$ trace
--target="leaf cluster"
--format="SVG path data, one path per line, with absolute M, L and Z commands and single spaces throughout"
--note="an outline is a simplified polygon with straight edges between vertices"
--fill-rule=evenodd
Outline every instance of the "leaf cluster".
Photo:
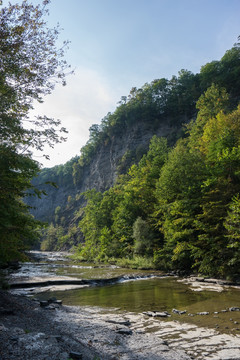
M 21 200 L 29 194 L 41 195 L 41 191 L 31 184 L 31 180 L 40 171 L 40 164 L 32 158 L 32 149 L 42 150 L 46 144 L 52 146 L 56 143 L 65 140 L 61 133 L 67 132 L 64 128 L 57 130 L 61 122 L 46 116 L 30 118 L 29 112 L 34 108 L 34 102 L 43 102 L 44 96 L 50 94 L 58 82 L 65 84 L 68 66 L 63 57 L 68 45 L 66 41 L 60 49 L 56 46 L 60 28 L 48 29 L 46 20 L 48 0 L 44 0 L 41 4 L 35 6 L 27 0 L 23 0 L 22 3 L 10 4 L 1 8 L 0 13 L 0 170 L 1 174 L 0 185 L 0 261 L 5 261 L 12 258 L 17 258 L 26 245 L 37 237 L 39 224 L 29 213 L 29 207 Z

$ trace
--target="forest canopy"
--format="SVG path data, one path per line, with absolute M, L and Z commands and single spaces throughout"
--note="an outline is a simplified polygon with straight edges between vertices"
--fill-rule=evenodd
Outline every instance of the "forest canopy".
M 42 249 L 59 249 L 75 244 L 75 256 L 79 259 L 117 263 L 124 266 L 153 267 L 167 271 L 172 270 L 186 273 L 194 271 L 207 275 L 234 278 L 239 277 L 240 245 L 239 241 L 240 187 L 240 82 L 240 47 L 238 42 L 218 61 L 214 61 L 203 66 L 199 74 L 195 75 L 188 71 L 184 70 L 170 80 L 165 79 L 155 80 L 139 89 L 133 88 L 128 97 L 123 97 L 114 113 L 109 113 L 102 121 L 101 125 L 93 125 L 90 129 L 90 139 L 82 150 L 79 160 L 73 164 L 73 174 L 77 186 L 81 181 L 82 169 L 92 161 L 99 147 L 111 137 L 127 131 L 136 123 L 147 124 L 153 129 L 161 122 L 169 121 L 180 126 L 185 123 L 181 137 L 173 144 L 168 142 L 166 138 L 153 136 L 148 150 L 142 157 L 120 174 L 114 186 L 102 193 L 93 189 L 82 193 L 87 203 L 77 208 L 78 201 L 70 198 L 66 209 L 57 209 L 55 219 L 45 234 Z M 63 221 L 70 208 L 75 209 L 70 226 Z
M 239 242 L 239 231 L 240 153 L 240 106 L 231 112 L 226 101 L 227 95 L 226 90 L 213 84 L 200 98 L 197 104 L 199 111 L 196 121 L 190 123 L 186 130 L 186 137 L 179 140 L 174 147 L 169 149 L 165 138 L 153 137 L 148 152 L 137 165 L 133 165 L 125 175 L 121 176 L 115 186 L 102 194 L 93 190 L 86 192 L 87 206 L 83 209 L 84 214 L 78 226 L 84 234 L 85 244 L 80 244 L 77 251 L 80 257 L 90 260 L 108 261 L 116 257 L 133 259 L 137 255 L 149 260 L 157 268 L 166 270 L 195 271 L 208 275 L 225 276 L 239 276 L 240 247 Z

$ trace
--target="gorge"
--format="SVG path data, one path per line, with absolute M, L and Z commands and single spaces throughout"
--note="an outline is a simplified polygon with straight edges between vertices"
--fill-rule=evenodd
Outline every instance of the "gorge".
M 114 113 L 109 113 L 102 120 L 100 125 L 91 125 L 89 140 L 81 150 L 81 156 L 74 158 L 64 165 L 42 170 L 33 184 L 45 193 L 41 198 L 31 196 L 28 201 L 36 218 L 48 221 L 49 227 L 44 233 L 41 245 L 43 250 L 64 250 L 73 248 L 78 259 L 104 261 L 146 268 L 153 267 L 164 270 L 175 270 L 187 273 L 194 270 L 206 275 L 238 279 L 239 249 L 236 240 L 239 231 L 235 227 L 239 204 L 238 192 L 239 144 L 239 76 L 239 44 L 235 44 L 233 48 L 227 51 L 220 61 L 214 61 L 203 66 L 196 76 L 187 70 L 182 70 L 170 80 L 164 79 L 155 80 L 139 89 L 133 88 L 128 97 L 123 96 Z M 52 188 L 51 183 L 57 184 Z

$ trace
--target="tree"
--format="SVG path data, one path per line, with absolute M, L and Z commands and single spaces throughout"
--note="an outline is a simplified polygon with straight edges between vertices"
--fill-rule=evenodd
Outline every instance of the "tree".
M 159 230 L 163 232 L 164 238 L 164 245 L 156 259 L 157 267 L 164 263 L 166 268 L 174 268 L 188 270 L 192 264 L 192 260 L 190 252 L 189 244 L 194 243 L 196 236 L 196 232 L 194 226 L 194 219 L 199 210 L 201 195 L 201 186 L 202 182 L 205 177 L 205 166 L 202 158 L 198 152 L 191 152 L 186 139 L 181 139 L 169 153 L 168 159 L 162 168 L 160 176 L 156 186 L 156 191 L 155 195 L 157 199 L 157 203 L 155 207 L 155 220 Z
M 51 119 L 45 116 L 34 119 L 28 119 L 29 110 L 33 108 L 33 101 L 43 102 L 43 96 L 51 93 L 54 88 L 56 83 L 60 82 L 64 85 L 66 84 L 65 77 L 68 66 L 62 58 L 68 45 L 66 41 L 60 49 L 56 48 L 56 43 L 59 32 L 59 27 L 52 29 L 48 29 L 44 18 L 48 13 L 46 7 L 50 1 L 44 0 L 42 5 L 37 5 L 36 7 L 24 0 L 21 5 L 17 4 L 1 9 L 0 16 L 0 69 L 1 107 L 0 111 L 1 117 L 1 135 L 2 141 L 7 142 L 8 145 L 18 145 L 18 150 L 25 153 L 29 151 L 33 147 L 42 150 L 44 145 L 47 143 L 51 146 L 57 142 L 63 140 L 56 132 L 56 127 L 60 124 L 59 120 Z M 28 123 L 28 129 L 23 125 Z M 66 129 L 59 129 L 64 132 Z
M 240 191 L 240 179 L 239 175 L 240 163 L 240 143 L 239 139 L 240 129 L 240 106 L 236 110 L 229 114 L 225 114 L 221 112 L 214 118 L 209 118 L 204 127 L 202 136 L 199 142 L 201 151 L 205 156 L 205 162 L 207 169 L 207 176 L 202 185 L 202 196 L 201 211 L 196 218 L 195 225 L 200 233 L 196 245 L 199 249 L 196 253 L 196 257 L 201 264 L 199 269 L 203 272 L 220 276 L 225 276 L 235 272 L 233 262 L 236 257 L 233 253 L 234 250 L 231 244 L 232 239 L 226 230 L 230 231 L 230 227 L 224 225 L 227 217 L 228 219 L 226 224 L 230 224 L 231 220 L 234 216 L 234 212 L 238 208 L 232 200 Z M 228 215 L 229 206 L 233 211 Z
M 153 235 L 150 227 L 147 222 L 140 217 L 138 217 L 134 223 L 133 226 L 134 251 L 134 254 L 142 256 L 151 256 L 153 255 L 154 241 Z
M 60 124 L 59 120 L 52 119 L 46 116 L 33 118 L 29 118 L 29 111 L 34 108 L 34 101 L 43 102 L 43 97 L 51 93 L 57 83 L 65 84 L 65 77 L 67 73 L 68 66 L 63 57 L 69 42 L 64 43 L 62 47 L 58 50 L 56 43 L 60 31 L 59 27 L 51 29 L 47 27 L 45 17 L 48 13 L 47 6 L 50 0 L 44 0 L 41 5 L 34 6 L 26 0 L 23 0 L 22 4 L 9 5 L 0 11 L 0 167 L 1 171 L 0 190 L 0 216 L 1 262 L 19 256 L 19 251 L 24 249 L 24 244 L 36 236 L 36 221 L 29 215 L 27 206 L 23 203 L 22 198 L 26 196 L 28 190 L 32 188 L 39 197 L 41 192 L 31 186 L 31 179 L 39 172 L 40 165 L 32 157 L 32 149 L 43 150 L 45 143 L 52 147 L 56 143 L 64 140 L 61 134 L 67 131 L 63 128 L 56 130 Z M 13 251 L 7 251 L 10 247 Z
M 240 224 L 240 201 L 239 194 L 236 195 L 238 196 L 234 196 L 230 204 L 228 214 L 225 221 L 224 225 L 228 232 L 226 236 L 228 239 L 228 243 L 227 247 L 230 254 L 229 260 L 227 266 L 228 273 L 232 275 L 232 277 L 239 276 L 240 262 Z

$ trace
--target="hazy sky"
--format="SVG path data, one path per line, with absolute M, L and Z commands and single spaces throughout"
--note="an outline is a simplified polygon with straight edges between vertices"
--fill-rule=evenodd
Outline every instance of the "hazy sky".
M 121 96 L 128 95 L 132 87 L 140 87 L 145 83 L 161 77 L 170 78 L 182 69 L 188 69 L 194 73 L 199 72 L 201 66 L 210 61 L 219 59 L 224 55 L 225 51 L 231 48 L 240 34 L 240 0 L 52 0 L 49 8 L 50 12 L 48 19 L 50 28 L 59 22 L 62 28 L 61 39 L 71 40 L 70 49 L 65 57 L 75 70 L 75 75 L 68 78 L 66 87 L 57 87 L 51 96 L 46 97 L 44 104 L 38 105 L 35 110 L 37 114 L 41 113 L 61 119 L 63 124 L 69 131 L 67 142 L 56 146 L 54 150 L 45 150 L 51 157 L 50 161 L 39 159 L 47 168 L 67 161 L 75 155 L 80 155 L 80 149 L 88 139 L 88 130 L 92 123 L 100 123 L 101 119 L 110 111 L 114 111 Z M 35 4 L 40 2 L 33 0 Z

